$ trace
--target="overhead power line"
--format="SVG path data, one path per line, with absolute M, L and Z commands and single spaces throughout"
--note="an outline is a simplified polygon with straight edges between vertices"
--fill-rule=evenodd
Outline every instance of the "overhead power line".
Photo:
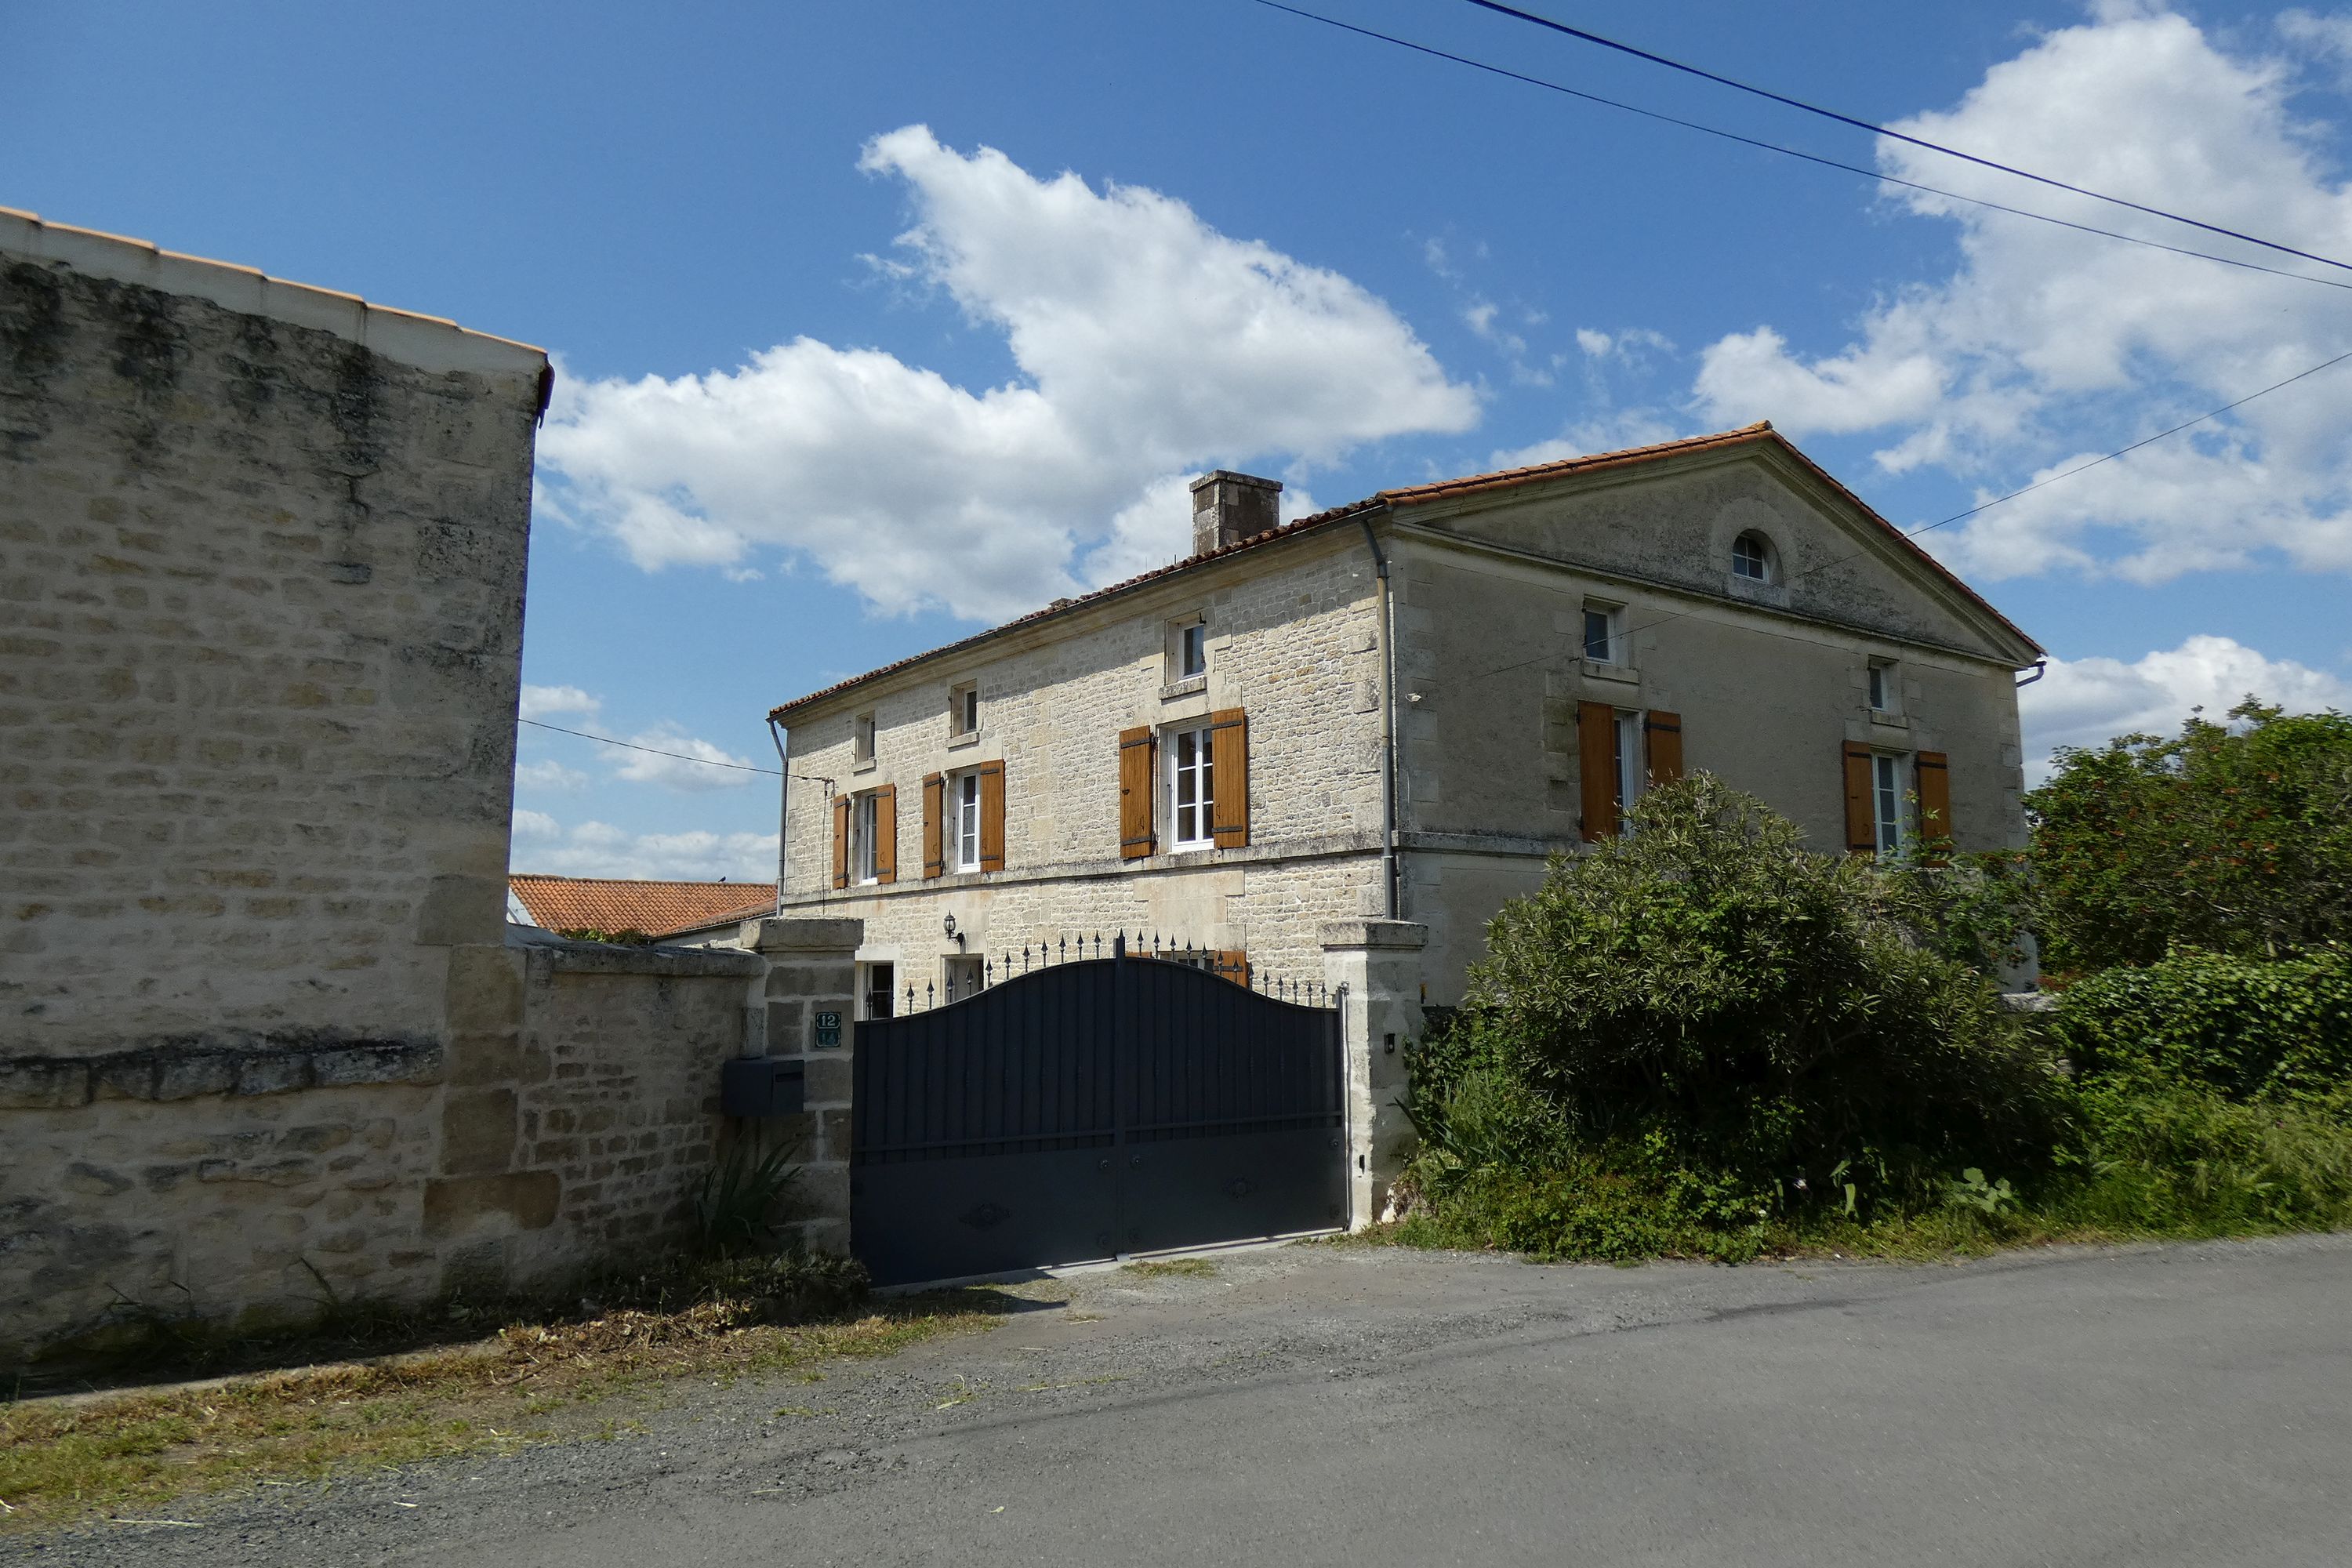
M 1274 0 L 1255 0 L 1262 5 L 1350 33 L 1591 103 L 1877 182 L 2079 232 L 2242 269 L 2352 291 L 2352 281 L 2322 278 L 2239 258 L 2210 253 L 1954 192 L 1600 95 Z
M 1465 0 L 1466 4 L 1855 128 L 2039 184 L 2351 272 L 2352 264 L 2180 214 L 2107 194 L 1969 153 L 1754 85 L 1494 0 Z
M 519 723 L 593 741 L 604 744 L 696 763 L 706 766 L 781 777 L 788 776 L 780 771 L 751 765 L 724 762 L 655 748 L 606 736 L 570 729 L 524 718 L 519 718 Z M 808 775 L 789 775 L 806 780 Z

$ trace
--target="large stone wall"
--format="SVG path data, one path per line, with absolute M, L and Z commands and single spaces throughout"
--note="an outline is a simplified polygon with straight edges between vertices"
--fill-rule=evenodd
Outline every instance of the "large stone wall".
M 332 1043 L 427 1047 L 440 1044 L 448 948 L 499 940 L 534 423 L 546 362 L 537 351 L 226 268 L 0 213 L 0 752 L 8 810 L 0 819 L 0 1055 L 58 1058 L 126 1051 L 299 1050 Z

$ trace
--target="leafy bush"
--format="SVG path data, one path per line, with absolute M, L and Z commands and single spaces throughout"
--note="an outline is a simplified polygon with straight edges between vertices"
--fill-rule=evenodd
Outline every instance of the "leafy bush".
M 2090 1074 L 2137 1072 L 2204 1084 L 2235 1100 L 2328 1094 L 2352 1076 L 2352 950 L 2333 946 L 2301 957 L 2272 963 L 2196 952 L 2180 952 L 2151 966 L 2106 970 L 2070 986 L 2062 995 L 2053 1035 L 2077 1068 Z
M 2100 750 L 2063 749 L 2053 778 L 2028 796 L 2043 963 L 2057 973 L 2156 963 L 2176 946 L 2267 958 L 2322 943 L 2352 942 L 2352 718 L 2336 712 L 2291 717 L 2250 698 L 2229 714 L 2235 726 L 2192 718 L 2179 737 L 2125 735 Z
M 2296 1101 L 2238 1101 L 2206 1085 L 2180 1081 L 2144 1068 L 2096 1077 L 2080 1091 L 2077 1126 L 2059 1155 L 2069 1179 L 2054 1184 L 2045 1203 L 2051 1216 L 2099 1230 L 2140 1234 L 2210 1235 L 2352 1225 L 2352 1083 Z
M 1433 1184 L 1480 1166 L 1540 1167 L 1570 1148 L 1658 1149 L 1653 1171 L 1706 1172 L 1769 1203 L 1796 1203 L 1842 1166 L 1880 1200 L 1934 1192 L 1963 1163 L 2021 1169 L 2050 1145 L 2057 1089 L 2043 1058 L 1997 1004 L 1989 980 L 1942 953 L 1914 886 L 1861 859 L 1805 853 L 1794 826 L 1706 773 L 1643 795 L 1629 836 L 1554 862 L 1541 889 L 1506 907 L 1488 926 L 1489 957 L 1472 971 L 1466 1005 L 1453 1036 L 1416 1053 L 1411 1110 L 1437 1159 L 1420 1173 Z

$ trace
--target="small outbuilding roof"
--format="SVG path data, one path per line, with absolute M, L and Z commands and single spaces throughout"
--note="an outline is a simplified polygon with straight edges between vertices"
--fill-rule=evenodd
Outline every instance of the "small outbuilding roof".
M 629 931 L 657 938 L 774 913 L 776 890 L 774 883 L 603 879 L 516 873 L 509 876 L 509 891 L 538 926 L 555 931 L 592 930 L 614 934 Z

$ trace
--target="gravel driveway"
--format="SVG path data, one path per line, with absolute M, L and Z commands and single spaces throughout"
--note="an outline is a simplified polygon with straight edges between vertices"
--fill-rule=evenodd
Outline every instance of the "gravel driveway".
M 1206 1279 L 1102 1274 L 1016 1289 L 1031 1307 L 987 1335 L 931 1342 L 887 1362 L 836 1367 L 822 1381 L 701 1388 L 646 1416 L 646 1435 L 220 1501 L 191 1513 L 200 1528 L 106 1526 L 0 1552 L 51 1564 L 449 1563 L 499 1568 L 646 1568 L 653 1564 L 2312 1564 L 2352 1562 L 2352 1236 L 2105 1251 L 2068 1249 L 1961 1266 L 1534 1267 L 1497 1258 L 1307 1246 L 1224 1256 Z

